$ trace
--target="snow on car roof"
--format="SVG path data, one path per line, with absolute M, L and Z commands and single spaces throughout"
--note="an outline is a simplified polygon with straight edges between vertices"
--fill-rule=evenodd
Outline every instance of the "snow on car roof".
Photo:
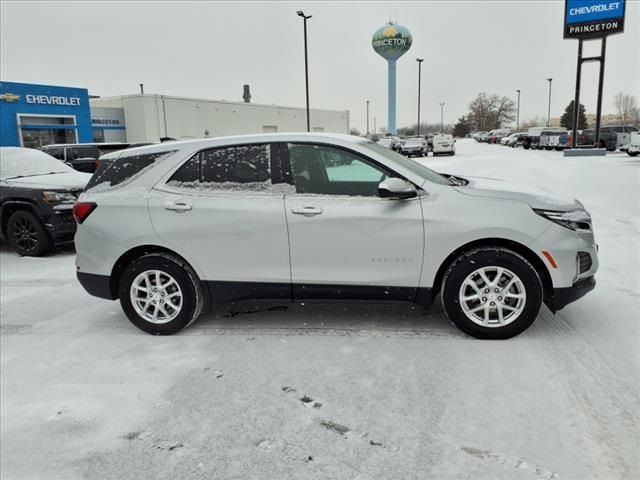
M 362 143 L 369 142 L 369 139 L 345 134 L 331 133 L 284 132 L 282 133 L 272 133 L 250 134 L 186 140 L 168 141 L 162 143 L 132 148 L 122 151 L 115 152 L 105 155 L 100 158 L 109 159 L 116 158 L 122 155 L 135 155 L 143 153 L 149 153 L 160 152 L 185 148 L 198 150 L 204 148 L 228 145 L 269 142 L 308 142 L 315 141 L 321 143 Z

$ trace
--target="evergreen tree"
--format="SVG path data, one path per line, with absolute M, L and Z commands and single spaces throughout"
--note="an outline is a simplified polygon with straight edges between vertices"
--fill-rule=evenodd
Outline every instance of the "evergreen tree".
M 573 99 L 568 105 L 565 110 L 565 111 L 560 120 L 560 125 L 570 130 L 574 129 L 573 128 L 574 114 L 575 108 Z M 580 102 L 579 110 L 578 129 L 584 129 L 588 128 L 584 105 Z
M 453 135 L 460 138 L 464 137 L 471 132 L 471 124 L 467 116 L 461 116 L 458 120 L 453 129 Z

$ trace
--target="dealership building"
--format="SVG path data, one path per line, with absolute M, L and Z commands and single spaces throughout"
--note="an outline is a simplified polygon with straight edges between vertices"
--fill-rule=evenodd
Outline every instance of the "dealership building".
M 22 146 L 34 148 L 55 143 L 124 142 L 134 143 L 145 142 L 157 142 L 162 138 L 189 139 L 266 132 L 295 132 L 306 131 L 306 109 L 248 102 L 250 96 L 245 89 L 245 102 L 238 102 L 149 94 L 137 94 L 102 98 L 90 96 L 87 89 L 81 88 L 28 84 L 1 81 L 0 86 L 0 146 Z M 349 133 L 350 127 L 349 111 L 310 109 L 311 131 L 318 132 Z

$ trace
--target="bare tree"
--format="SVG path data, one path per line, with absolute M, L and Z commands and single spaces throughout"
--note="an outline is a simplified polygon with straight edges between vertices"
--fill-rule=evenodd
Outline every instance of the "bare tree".
M 614 98 L 614 105 L 617 111 L 620 123 L 624 125 L 635 123 L 640 115 L 640 110 L 635 96 L 619 92 Z
M 513 121 L 515 117 L 515 104 L 512 100 L 505 96 L 501 97 L 496 94 L 488 94 L 482 91 L 469 105 L 469 121 L 475 130 L 489 130 L 503 127 L 504 125 Z

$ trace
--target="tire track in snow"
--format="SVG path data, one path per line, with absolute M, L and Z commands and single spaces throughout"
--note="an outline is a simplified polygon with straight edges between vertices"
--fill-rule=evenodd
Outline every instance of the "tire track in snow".
M 633 452 L 640 442 L 640 427 L 637 414 L 640 403 L 637 386 L 629 384 L 616 373 L 568 321 L 561 313 L 554 315 L 548 309 L 543 309 L 537 321 L 540 324 L 532 329 L 546 328 L 550 334 L 540 338 L 540 345 L 544 351 L 540 357 L 547 365 L 550 373 L 559 372 L 558 385 L 569 398 L 569 404 L 576 406 L 576 410 L 583 414 L 590 431 L 608 458 L 607 466 L 613 476 L 619 475 L 623 478 L 638 478 L 638 462 L 634 465 L 630 464 L 631 459 L 638 457 Z M 631 435 L 630 442 L 621 441 L 620 429 L 624 435 Z M 618 424 L 618 431 L 613 431 Z

